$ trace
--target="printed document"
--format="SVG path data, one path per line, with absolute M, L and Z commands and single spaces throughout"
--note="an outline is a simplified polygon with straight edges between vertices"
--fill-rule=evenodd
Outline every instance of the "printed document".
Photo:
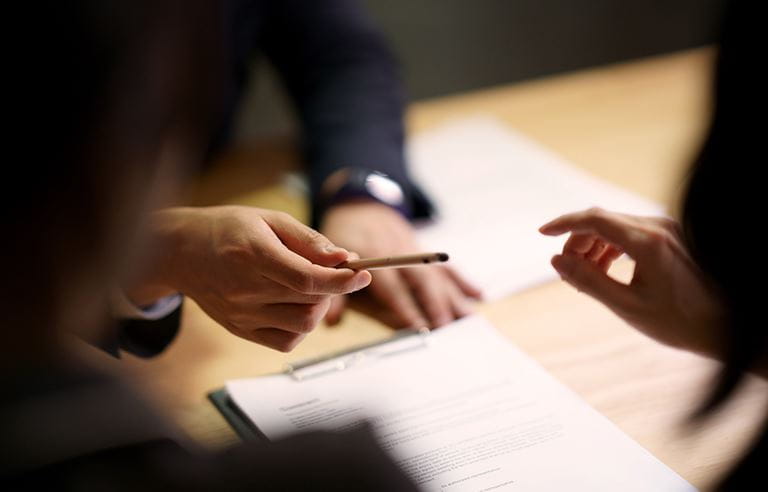
M 225 385 L 234 403 L 271 441 L 293 433 L 318 429 L 343 431 L 370 421 L 381 445 L 424 491 L 539 491 L 640 492 L 691 491 L 695 489 L 543 370 L 540 366 L 517 349 L 483 317 L 471 316 L 424 335 L 414 335 L 334 358 L 297 371 L 296 377 L 286 374 L 231 381 Z
M 475 117 L 450 122 L 412 138 L 409 148 L 409 162 L 412 174 L 435 204 L 440 216 L 432 223 L 427 224 L 418 232 L 421 245 L 427 251 L 444 251 L 450 254 L 453 266 L 483 289 L 486 299 L 492 300 L 557 278 L 548 260 L 562 248 L 563 239 L 542 236 L 537 229 L 559 215 L 596 206 L 615 211 L 642 215 L 664 215 L 663 207 L 651 201 L 591 175 L 495 119 L 487 117 Z

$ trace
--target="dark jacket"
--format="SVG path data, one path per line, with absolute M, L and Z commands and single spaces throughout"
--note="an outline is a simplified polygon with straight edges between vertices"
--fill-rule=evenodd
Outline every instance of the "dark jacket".
M 227 4 L 227 44 L 232 70 L 227 87 L 227 111 L 218 142 L 226 141 L 235 110 L 247 81 L 250 65 L 257 53 L 265 55 L 276 68 L 297 112 L 302 128 L 304 157 L 308 168 L 313 214 L 319 215 L 318 191 L 325 179 L 335 171 L 343 167 L 362 168 L 384 172 L 404 188 L 407 199 L 406 209 L 412 216 L 423 217 L 429 213 L 429 204 L 410 179 L 405 165 L 403 120 L 405 100 L 396 62 L 386 42 L 364 11 L 359 0 L 230 0 Z
M 386 42 L 366 14 L 357 0 L 228 0 L 225 5 L 225 45 L 231 71 L 225 78 L 224 112 L 220 130 L 213 143 L 214 151 L 224 146 L 230 134 L 234 115 L 248 81 L 251 64 L 259 54 L 266 56 L 277 69 L 301 120 L 304 158 L 308 170 L 312 208 L 312 224 L 316 227 L 324 211 L 319 195 L 320 187 L 327 177 L 340 168 L 361 168 L 383 172 L 399 183 L 406 194 L 405 212 L 412 218 L 423 218 L 430 214 L 431 204 L 409 176 L 405 163 L 403 118 L 405 99 L 396 61 Z M 116 356 L 121 348 L 143 357 L 157 355 L 172 341 L 178 328 L 179 316 L 178 312 L 159 321 L 123 320 L 119 330 L 97 344 Z
M 302 491 L 308 490 L 407 491 L 416 489 L 377 444 L 366 428 L 348 434 L 308 433 L 273 443 L 246 443 L 216 454 L 198 449 L 167 424 L 127 386 L 114 378 L 74 367 L 70 364 L 51 362 L 0 375 L 3 391 L 0 398 L 0 490 L 71 490 L 75 491 L 214 490 Z

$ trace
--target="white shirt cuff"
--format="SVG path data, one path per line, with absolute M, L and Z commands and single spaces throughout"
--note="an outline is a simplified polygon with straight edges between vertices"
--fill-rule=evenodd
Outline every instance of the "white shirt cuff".
M 111 305 L 113 316 L 124 319 L 153 320 L 161 319 L 167 316 L 177 309 L 182 304 L 182 294 L 174 294 L 160 299 L 151 305 L 139 307 L 129 300 L 122 290 L 118 289 L 113 292 Z

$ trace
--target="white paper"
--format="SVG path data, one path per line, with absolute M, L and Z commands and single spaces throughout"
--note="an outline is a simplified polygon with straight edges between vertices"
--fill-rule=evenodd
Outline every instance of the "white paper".
M 492 300 L 555 278 L 555 273 L 549 263 L 551 256 L 559 252 L 563 239 L 544 237 L 537 231 L 540 226 L 562 214 L 595 206 L 626 213 L 645 215 L 662 215 L 664 210 L 661 206 L 591 175 L 571 165 L 558 156 L 492 118 L 478 117 L 454 121 L 417 136 L 410 142 L 409 155 L 412 173 L 435 203 L 440 214 L 438 220 L 418 231 L 421 244 L 426 250 L 447 251 L 455 267 L 484 290 L 487 299 Z
M 349 429 L 369 419 L 382 446 L 424 491 L 588 491 L 593 492 L 690 491 L 695 489 L 587 405 L 506 340 L 483 317 L 473 316 L 453 323 L 428 335 L 424 341 L 410 337 L 331 361 L 315 375 L 299 382 L 284 374 L 227 382 L 227 390 L 234 401 L 270 440 L 300 431 Z M 340 363 L 348 365 L 343 371 L 326 371 Z

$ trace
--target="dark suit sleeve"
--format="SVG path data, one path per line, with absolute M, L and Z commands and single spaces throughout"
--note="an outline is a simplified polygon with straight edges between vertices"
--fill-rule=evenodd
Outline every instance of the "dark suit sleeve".
M 268 2 L 263 12 L 260 44 L 279 72 L 294 102 L 304 129 L 304 151 L 309 170 L 313 210 L 317 216 L 319 189 L 326 178 L 341 167 L 356 167 L 384 172 L 401 184 L 406 192 L 408 213 L 414 218 L 428 215 L 431 205 L 409 177 L 405 164 L 403 116 L 405 100 L 396 62 L 385 41 L 355 0 L 329 0 L 308 2 L 304 0 L 276 0 Z
M 157 320 L 119 320 L 118 325 L 118 345 L 120 349 L 131 353 L 137 356 L 146 358 L 156 356 L 166 349 L 175 338 L 179 330 L 183 303 L 169 315 Z
M 211 453 L 195 447 L 191 442 L 172 439 L 180 433 L 170 425 L 125 382 L 110 375 L 60 361 L 44 359 L 26 362 L 0 374 L 3 392 L 0 396 L 0 490 L 135 491 L 344 491 L 409 492 L 417 489 L 379 445 L 368 425 L 345 433 L 314 432 L 296 435 L 274 442 L 243 443 L 221 453 Z
M 97 347 L 114 356 L 119 358 L 121 351 L 126 351 L 134 355 L 145 358 L 153 357 L 161 353 L 175 338 L 179 330 L 183 303 L 169 315 L 157 320 L 148 320 L 126 319 L 117 320 L 97 338 L 87 339 L 85 341 Z
M 217 457 L 202 453 L 191 454 L 173 441 L 164 439 L 105 449 L 21 474 L 12 475 L 8 481 L 9 490 L 48 490 L 60 488 L 60 484 L 68 484 L 67 490 L 99 490 L 122 491 L 151 490 L 176 491 L 230 491 L 295 492 L 311 490 L 332 491 L 417 492 L 416 486 L 378 445 L 370 433 L 357 431 L 347 434 L 313 433 L 297 435 L 276 443 L 265 445 L 242 444 Z

